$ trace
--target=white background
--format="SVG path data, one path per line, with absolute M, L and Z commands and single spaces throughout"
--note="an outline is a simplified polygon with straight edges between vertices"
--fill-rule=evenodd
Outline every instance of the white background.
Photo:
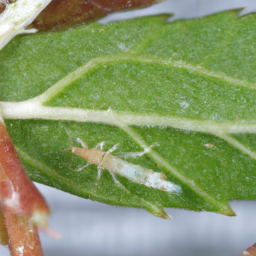
M 236 256 L 249 246 L 256 242 L 256 222 L 255 218 L 256 202 L 230 202 L 238 217 L 228 217 L 212 213 L 203 212 L 199 213 L 176 209 L 166 209 L 173 219 L 167 221 L 156 218 L 144 210 L 116 207 L 89 201 L 42 185 L 37 185 L 45 196 L 52 209 L 51 227 L 62 234 L 62 240 L 55 241 L 43 234 L 41 235 L 45 256 L 113 256 L 117 255 L 128 256 L 168 256 Z M 198 17 L 223 10 L 240 8 L 244 6 L 251 6 L 242 12 L 245 13 L 256 9 L 256 0 L 214 0 L 170 0 L 156 6 L 126 14 L 115 14 L 102 20 L 103 24 L 108 21 L 141 15 L 158 13 L 175 12 L 177 18 L 187 18 Z M 10 255 L 6 247 L 0 247 L 0 256 L 6 256 Z

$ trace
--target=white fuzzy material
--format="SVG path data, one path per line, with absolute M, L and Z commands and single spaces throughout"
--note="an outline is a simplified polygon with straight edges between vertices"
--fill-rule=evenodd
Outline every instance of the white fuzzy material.
M 14 37 L 19 34 L 28 33 L 34 33 L 38 30 L 34 29 L 26 30 L 26 27 L 31 24 L 38 15 L 52 0 L 16 0 L 18 1 L 12 4 L 8 4 L 4 12 L 0 14 L 0 50 Z

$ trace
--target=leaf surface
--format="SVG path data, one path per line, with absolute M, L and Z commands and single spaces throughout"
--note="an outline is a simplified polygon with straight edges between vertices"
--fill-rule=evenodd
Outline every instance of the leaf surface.
M 255 185 L 256 143 L 256 105 L 255 101 L 256 75 L 255 71 L 256 63 L 255 46 L 256 48 L 255 15 L 238 18 L 235 10 L 199 19 L 166 23 L 167 16 L 160 16 L 143 18 L 101 25 L 93 22 L 66 31 L 41 33 L 16 38 L 0 52 L 0 96 L 2 112 L 15 145 L 29 175 L 34 180 L 83 197 L 111 204 L 144 208 L 159 216 L 162 207 L 175 207 L 199 211 L 204 210 L 233 215 L 227 200 L 256 199 Z M 74 145 L 79 146 L 74 139 L 81 138 L 91 149 L 99 142 L 105 141 L 105 152 L 114 145 L 120 143 L 119 147 L 113 154 L 124 152 L 137 152 L 157 143 L 148 154 L 141 157 L 125 159 L 126 161 L 165 174 L 168 180 L 181 186 L 182 193 L 170 193 L 135 183 L 121 176 L 116 177 L 124 187 L 116 185 L 110 175 L 105 169 L 97 186 L 97 165 L 91 165 L 81 171 L 77 170 L 87 163 L 85 159 L 63 150 L 71 147 L 67 131 Z

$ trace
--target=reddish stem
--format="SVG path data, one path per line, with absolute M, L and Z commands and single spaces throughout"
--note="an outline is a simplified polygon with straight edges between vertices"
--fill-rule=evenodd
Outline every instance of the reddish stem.
M 99 18 L 111 13 L 122 10 L 128 10 L 141 7 L 146 7 L 160 0 L 53 0 L 39 15 L 35 20 L 32 25 L 34 27 L 40 30 L 47 30 L 70 26 L 88 21 Z
M 26 216 L 18 216 L 14 214 L 10 211 L 8 207 L 3 207 L 2 209 L 4 217 L 5 222 L 5 226 L 8 234 L 9 240 L 9 248 L 12 256 L 43 256 L 43 253 L 38 233 L 30 218 Z
M 50 212 L 47 204 L 43 197 L 29 178 L 24 169 L 9 135 L 4 125 L 5 124 L 0 123 L 0 202 L 2 206 L 7 208 L 14 214 L 26 216 L 35 218 L 37 215 L 44 216 L 48 216 Z M 38 223 L 42 225 L 44 223 Z
M 26 173 L 18 156 L 14 146 L 4 124 L 0 121 L 0 229 L 0 243 L 5 244 L 9 244 L 10 251 L 12 256 L 43 256 L 43 252 L 41 246 L 36 226 L 47 226 L 47 220 L 50 212 L 46 202 Z
M 250 247 L 248 248 L 244 251 L 243 252 L 243 253 L 238 256 L 246 256 L 244 255 L 249 256 L 256 256 L 256 243 L 254 244 Z
M 0 207 L 0 244 L 4 245 L 8 245 L 8 236 L 4 221 L 4 217 L 1 209 Z

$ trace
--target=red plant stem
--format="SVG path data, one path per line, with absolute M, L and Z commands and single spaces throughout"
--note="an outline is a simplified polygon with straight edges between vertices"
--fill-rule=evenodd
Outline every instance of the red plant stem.
M 8 236 L 4 221 L 4 217 L 0 206 L 0 244 L 4 245 L 8 245 Z
M 47 204 L 43 197 L 29 178 L 24 169 L 9 135 L 4 124 L 0 122 L 0 204 L 14 214 L 19 215 L 31 217 L 36 217 L 36 215 L 44 216 L 48 216 L 50 212 Z
M 38 232 L 36 228 L 33 224 L 31 220 L 28 216 L 19 216 L 14 214 L 10 211 L 8 207 L 3 207 L 2 210 L 4 216 L 5 224 L 9 239 L 9 248 L 12 256 L 43 256 L 43 253 L 39 237 Z
M 242 252 L 243 253 L 238 256 L 242 256 L 246 256 L 244 255 L 249 256 L 256 256 L 256 243 L 254 244 L 250 247 L 246 249 L 246 250 Z
M 46 202 L 26 173 L 18 156 L 14 146 L 4 124 L 0 118 L 0 229 L 0 243 L 5 244 L 9 244 L 10 251 L 12 256 L 43 256 L 43 252 L 41 246 L 36 226 L 47 226 L 47 221 L 50 211 Z
M 52 0 L 50 4 L 42 11 L 32 24 L 32 26 L 40 30 L 47 30 L 56 29 L 62 27 L 68 27 L 76 24 L 80 24 L 84 22 L 96 19 L 117 11 L 135 9 L 135 8 L 146 7 L 162 0 Z

